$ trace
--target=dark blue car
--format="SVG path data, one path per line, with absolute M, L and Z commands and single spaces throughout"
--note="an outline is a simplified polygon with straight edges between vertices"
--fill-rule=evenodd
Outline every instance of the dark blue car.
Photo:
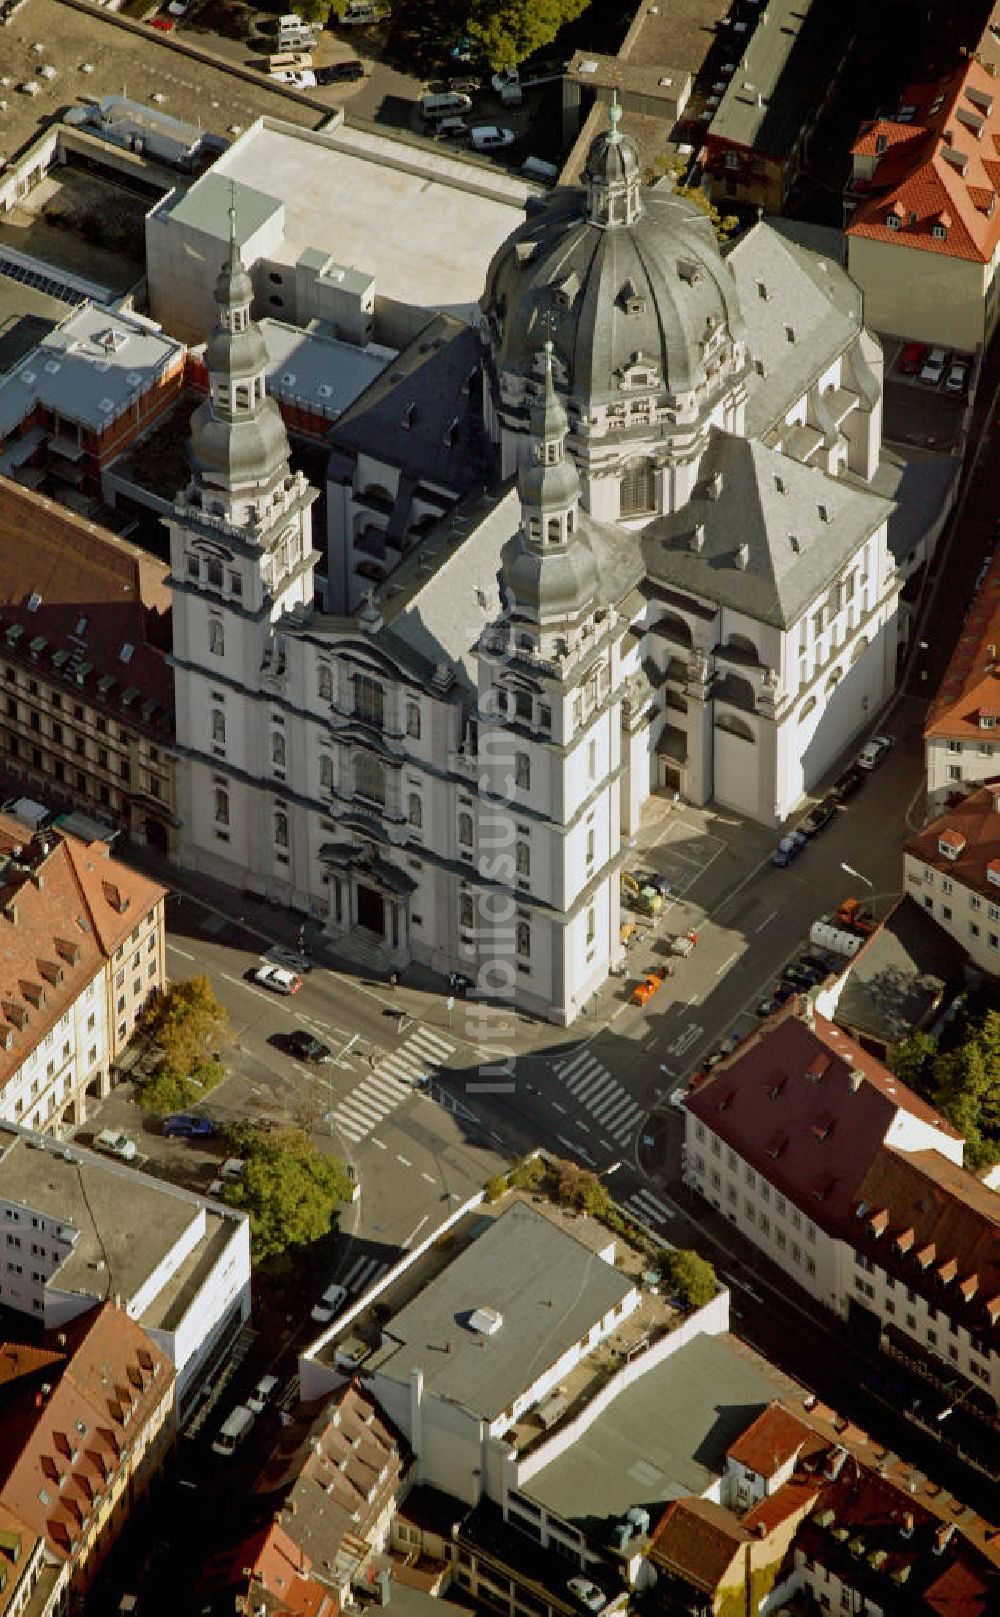
M 212 1136 L 215 1131 L 215 1125 L 212 1119 L 204 1115 L 180 1113 L 171 1115 L 165 1119 L 163 1127 L 164 1135 L 168 1137 L 181 1137 Z
M 770 856 L 770 861 L 775 867 L 783 868 L 790 864 L 801 852 L 807 842 L 807 837 L 801 832 L 795 831 L 782 838 L 778 845 Z

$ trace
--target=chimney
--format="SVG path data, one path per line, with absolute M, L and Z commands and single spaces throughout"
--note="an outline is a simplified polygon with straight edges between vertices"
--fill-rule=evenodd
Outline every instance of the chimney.
M 858 1093 L 863 1083 L 863 1075 L 856 1067 L 850 1066 L 849 1080 L 850 1088 L 852 1093 Z
M 742 570 L 746 570 L 749 558 L 749 544 L 743 543 L 736 550 L 734 559 L 736 567 Z
M 908 1539 L 912 1537 L 914 1530 L 914 1517 L 912 1512 L 907 1511 L 903 1513 L 902 1524 L 900 1531 L 903 1538 Z

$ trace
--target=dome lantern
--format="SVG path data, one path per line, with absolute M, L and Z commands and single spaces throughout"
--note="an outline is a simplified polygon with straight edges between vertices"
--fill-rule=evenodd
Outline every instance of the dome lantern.
M 591 145 L 585 168 L 585 178 L 587 190 L 587 211 L 590 222 L 604 228 L 633 224 L 642 211 L 640 166 L 637 146 L 631 137 L 622 135 L 619 126 L 623 114 L 615 93 L 608 111 L 608 129 L 597 137 Z

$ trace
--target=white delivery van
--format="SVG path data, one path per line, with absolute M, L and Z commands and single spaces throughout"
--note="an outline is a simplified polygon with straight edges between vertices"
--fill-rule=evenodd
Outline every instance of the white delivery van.
M 277 47 L 279 52 L 290 50 L 312 50 L 317 43 L 314 31 L 295 14 L 287 14 L 279 18 L 277 33 Z
M 560 172 L 558 165 L 530 155 L 521 165 L 521 173 L 529 178 L 553 182 L 557 180 Z
M 255 1417 L 253 1412 L 245 1405 L 238 1405 L 226 1419 L 212 1445 L 212 1451 L 223 1456 L 231 1456 L 245 1439 L 254 1425 Z
M 419 105 L 424 120 L 435 121 L 449 117 L 458 116 L 470 109 L 472 105 L 471 98 L 466 94 L 455 92 L 423 95 Z

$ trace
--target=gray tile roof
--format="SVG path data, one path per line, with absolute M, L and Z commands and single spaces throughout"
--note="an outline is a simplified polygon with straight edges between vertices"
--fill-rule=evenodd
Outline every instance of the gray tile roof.
M 828 364 L 860 334 L 862 320 L 861 293 L 837 262 L 786 239 L 768 225 L 761 222 L 738 240 L 726 255 L 737 282 L 749 350 L 754 360 L 763 362 L 767 374 L 761 376 L 755 369 L 748 378 L 747 432 L 759 438 L 783 418 L 791 403 L 804 393 Z
M 709 136 L 781 158 L 792 148 L 804 124 L 811 118 L 853 30 L 852 19 L 857 0 L 769 0 L 760 17 L 709 127 Z
M 758 444 L 715 430 L 701 468 L 702 480 L 689 504 L 680 511 L 654 520 L 643 532 L 643 549 L 648 573 L 654 582 L 677 587 L 781 628 L 791 627 L 844 567 L 867 536 L 889 518 L 892 503 Z M 723 481 L 718 497 L 711 498 L 708 490 L 717 472 Z M 699 549 L 697 529 L 703 530 Z
M 408 1386 L 412 1367 L 421 1367 L 426 1393 L 453 1402 L 486 1419 L 493 1420 L 633 1290 L 633 1281 L 526 1203 L 513 1204 L 387 1324 L 381 1351 L 366 1369 Z M 504 1323 L 493 1335 L 485 1336 L 469 1327 L 469 1314 L 483 1306 L 499 1311 Z
M 949 937 L 929 914 L 907 894 L 851 964 L 835 1010 L 835 1022 L 858 1036 L 871 1036 L 892 1045 L 906 1038 L 939 1005 L 947 983 L 962 982 L 965 956 L 962 946 Z

